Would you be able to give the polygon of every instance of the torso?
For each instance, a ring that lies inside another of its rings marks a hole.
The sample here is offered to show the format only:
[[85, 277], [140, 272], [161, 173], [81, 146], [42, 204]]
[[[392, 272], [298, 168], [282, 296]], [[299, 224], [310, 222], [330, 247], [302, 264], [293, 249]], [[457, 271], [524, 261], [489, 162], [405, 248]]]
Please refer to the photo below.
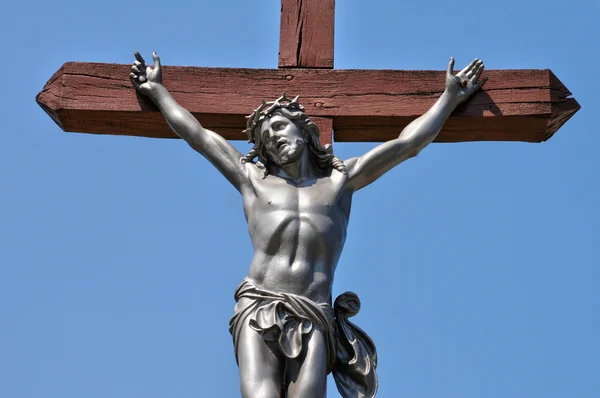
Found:
[[[248, 223], [249, 232], [254, 248], [254, 255], [248, 276], [265, 289], [302, 295], [318, 303], [330, 303], [333, 277], [345, 240], [351, 204], [351, 192], [345, 190], [347, 176], [333, 169], [330, 175], [297, 182], [277, 176], [268, 175], [264, 180], [257, 172], [249, 172], [253, 192], [243, 192], [244, 202], [244, 209]], [[249, 163], [247, 167], [256, 167]]]

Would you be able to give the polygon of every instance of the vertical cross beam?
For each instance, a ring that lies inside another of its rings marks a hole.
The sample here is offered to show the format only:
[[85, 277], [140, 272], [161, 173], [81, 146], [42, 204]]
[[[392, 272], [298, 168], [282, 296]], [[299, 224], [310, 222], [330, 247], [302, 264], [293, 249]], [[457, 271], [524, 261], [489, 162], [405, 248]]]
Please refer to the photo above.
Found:
[[332, 69], [334, 65], [334, 18], [335, 0], [281, 0], [280, 40], [279, 55], [279, 68], [321, 68]]
[[[332, 69], [334, 65], [334, 22], [335, 0], [281, 0], [281, 9], [279, 59], [278, 64], [279, 68], [311, 68]], [[332, 144], [333, 121], [331, 118], [317, 117], [310, 117], [319, 127], [321, 134], [320, 138], [321, 144]]]

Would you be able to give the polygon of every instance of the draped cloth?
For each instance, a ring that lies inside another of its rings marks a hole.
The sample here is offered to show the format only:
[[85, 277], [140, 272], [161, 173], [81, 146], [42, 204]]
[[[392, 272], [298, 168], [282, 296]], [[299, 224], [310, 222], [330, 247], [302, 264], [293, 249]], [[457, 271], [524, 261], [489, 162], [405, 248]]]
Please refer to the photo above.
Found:
[[258, 287], [250, 278], [245, 278], [235, 292], [235, 301], [245, 298], [252, 300], [250, 304], [242, 308], [237, 307], [230, 321], [229, 330], [233, 338], [236, 361], [239, 339], [242, 329], [246, 323], [266, 341], [275, 343], [287, 359], [297, 359], [302, 352], [304, 339], [316, 328], [323, 333], [327, 346], [327, 372], [332, 372], [339, 392], [343, 398], [375, 398], [378, 384], [376, 373], [377, 357], [375, 345], [366, 333], [347, 319], [358, 313], [360, 306], [360, 301], [357, 295], [351, 292], [344, 293], [335, 300], [334, 308], [325, 303], [318, 304], [303, 296], [288, 293], [268, 291]]

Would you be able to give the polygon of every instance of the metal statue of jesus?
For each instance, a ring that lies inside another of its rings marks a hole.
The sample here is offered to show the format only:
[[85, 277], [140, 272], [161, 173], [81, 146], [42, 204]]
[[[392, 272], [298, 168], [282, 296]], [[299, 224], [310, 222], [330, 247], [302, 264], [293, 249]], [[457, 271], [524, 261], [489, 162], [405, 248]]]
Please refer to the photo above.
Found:
[[389, 170], [417, 154], [435, 139], [446, 120], [458, 105], [474, 94], [487, 80], [480, 77], [484, 69], [483, 61], [476, 59], [454, 76], [454, 59], [450, 59], [446, 76], [446, 89], [431, 109], [408, 125], [397, 138], [379, 145], [362, 156], [341, 161], [333, 153], [330, 145], [322, 146], [319, 142], [319, 129], [307, 116], [297, 98], [289, 99], [285, 95], [272, 102], [263, 102], [247, 119], [246, 132], [253, 147], [247, 155], [243, 155], [221, 136], [202, 127], [198, 120], [178, 104], [163, 85], [159, 57], [153, 52], [154, 66], [148, 66], [138, 52], [129, 77], [138, 92], [149, 97], [157, 106], [174, 132], [213, 164], [242, 195], [243, 206], [254, 251], [249, 273], [235, 292], [236, 304], [230, 324], [240, 375], [241, 394], [245, 398], [325, 398], [327, 373], [332, 372], [342, 397], [374, 397], [377, 389], [375, 345], [363, 331], [347, 320], [359, 310], [360, 302], [354, 293], [345, 293], [332, 302], [332, 286], [335, 270], [344, 245], [353, 194], [376, 180]]

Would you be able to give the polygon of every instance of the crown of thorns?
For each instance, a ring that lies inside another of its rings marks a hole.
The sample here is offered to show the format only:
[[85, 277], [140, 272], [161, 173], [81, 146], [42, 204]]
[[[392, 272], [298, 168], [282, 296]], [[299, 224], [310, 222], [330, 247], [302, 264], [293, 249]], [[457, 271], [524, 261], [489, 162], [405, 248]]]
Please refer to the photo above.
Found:
[[253, 111], [251, 115], [247, 116], [246, 129], [242, 131], [247, 134], [249, 143], [255, 143], [253, 132], [256, 126], [261, 123], [264, 119], [268, 118], [274, 110], [281, 108], [304, 111], [304, 107], [298, 103], [299, 96], [297, 96], [291, 100], [287, 97], [285, 91], [283, 95], [274, 101], [270, 102], [266, 102], [263, 100], [260, 106]]

